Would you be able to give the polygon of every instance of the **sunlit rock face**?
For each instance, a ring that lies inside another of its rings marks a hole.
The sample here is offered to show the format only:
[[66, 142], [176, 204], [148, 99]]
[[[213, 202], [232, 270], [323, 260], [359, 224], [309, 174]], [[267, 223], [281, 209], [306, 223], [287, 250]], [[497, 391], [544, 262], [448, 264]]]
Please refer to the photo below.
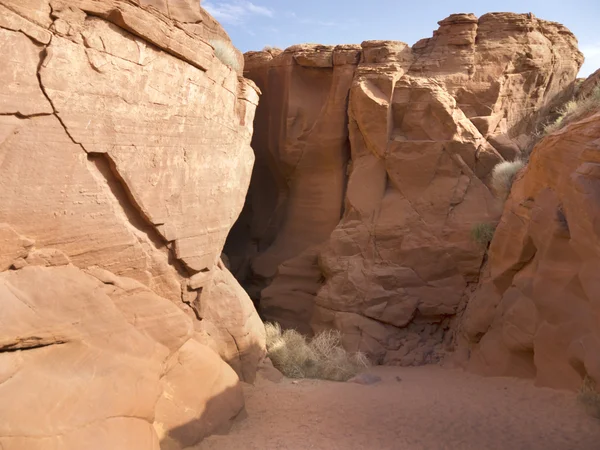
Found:
[[255, 157], [250, 146], [258, 90], [217, 58], [210, 40], [218, 39], [232, 45], [223, 29], [194, 1], [0, 0], [0, 52], [7, 63], [0, 68], [0, 363], [0, 445], [4, 450], [61, 448], [148, 449], [189, 447], [237, 415], [244, 403], [238, 380], [252, 381], [264, 351], [264, 328], [250, 300], [220, 259], [226, 236], [242, 209]]
[[461, 334], [472, 354], [467, 368], [482, 374], [534, 377], [537, 384], [557, 388], [578, 389], [586, 376], [600, 382], [600, 334], [599, 301], [600, 231], [597, 225], [600, 196], [600, 113], [571, 124], [542, 140], [534, 149], [529, 164], [515, 182], [490, 248], [488, 263], [480, 284], [470, 301], [461, 324]]
[[518, 158], [527, 147], [536, 123], [556, 104], [572, 94], [574, 81], [583, 59], [574, 36], [560, 24], [544, 21], [527, 14], [493, 13], [478, 18], [470, 14], [455, 14], [443, 20], [432, 38], [421, 40], [411, 47], [396, 41], [367, 41], [358, 46], [297, 45], [282, 51], [249, 52], [245, 56], [245, 73], [262, 91], [252, 144], [257, 158], [246, 206], [225, 245], [234, 273], [258, 303], [264, 317], [308, 333], [332, 327], [342, 330], [347, 349], [366, 351], [377, 363], [411, 365], [437, 361], [451, 340], [454, 319], [477, 284], [486, 251], [470, 238], [473, 225], [498, 221], [503, 208], [489, 188], [490, 171], [499, 162]]

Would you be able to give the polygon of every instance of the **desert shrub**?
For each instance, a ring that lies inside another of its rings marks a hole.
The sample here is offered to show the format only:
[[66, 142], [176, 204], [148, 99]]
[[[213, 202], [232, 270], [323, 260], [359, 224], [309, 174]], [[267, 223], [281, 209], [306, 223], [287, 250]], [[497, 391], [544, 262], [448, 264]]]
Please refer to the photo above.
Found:
[[308, 341], [305, 337], [295, 330], [288, 330], [282, 331], [279, 324], [266, 323], [267, 352], [274, 366], [289, 378], [314, 378], [338, 381], [346, 381], [368, 366], [368, 359], [360, 352], [350, 354], [342, 347], [340, 331], [334, 330], [328, 330], [318, 334]]
[[221, 62], [229, 67], [236, 72], [240, 72], [240, 68], [241, 69], [236, 50], [228, 43], [222, 40], [211, 40], [210, 42], [214, 49], [215, 55]]
[[494, 235], [495, 230], [495, 226], [493, 224], [485, 223], [478, 223], [473, 226], [471, 230], [471, 236], [474, 241], [484, 247], [487, 247], [492, 240]]
[[493, 169], [491, 183], [493, 189], [497, 196], [503, 200], [507, 198], [512, 186], [516, 174], [525, 166], [525, 162], [521, 160], [517, 160], [513, 161], [505, 161], [496, 165]]
[[597, 391], [595, 382], [590, 378], [586, 377], [579, 392], [578, 399], [579, 401], [590, 415], [597, 418], [600, 418], [600, 393]]
[[281, 53], [283, 50], [281, 48], [274, 46], [266, 46], [264, 47], [263, 47], [262, 51], [266, 51], [272, 53]]
[[544, 134], [549, 134], [557, 131], [570, 123], [581, 119], [595, 111], [600, 111], [600, 86], [597, 86], [590, 95], [584, 98], [575, 99], [568, 102], [560, 109], [558, 118], [553, 122], [544, 126]]

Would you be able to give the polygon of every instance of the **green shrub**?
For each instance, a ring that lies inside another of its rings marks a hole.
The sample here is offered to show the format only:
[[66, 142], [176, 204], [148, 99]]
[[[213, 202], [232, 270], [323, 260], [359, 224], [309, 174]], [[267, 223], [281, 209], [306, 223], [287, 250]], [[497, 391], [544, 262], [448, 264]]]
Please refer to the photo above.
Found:
[[495, 232], [495, 227], [493, 224], [485, 223], [478, 223], [473, 226], [471, 230], [471, 236], [474, 241], [484, 247], [487, 247], [492, 240]]
[[229, 67], [233, 70], [239, 73], [241, 69], [236, 50], [232, 46], [231, 44], [222, 40], [211, 40], [210, 43], [214, 48], [214, 52], [216, 57], [224, 64]]
[[595, 111], [600, 111], [600, 86], [597, 86], [588, 97], [581, 99], [577, 99], [567, 102], [559, 112], [559, 116], [553, 123], [547, 124], [544, 128], [544, 134], [550, 134], [557, 131], [570, 123], [581, 119]]
[[521, 160], [517, 160], [513, 161], [505, 161], [496, 165], [493, 169], [491, 183], [493, 189], [497, 196], [503, 200], [507, 198], [510, 191], [516, 175], [525, 165], [525, 162]]
[[295, 330], [288, 330], [282, 331], [279, 324], [266, 323], [267, 352], [274, 366], [289, 378], [314, 378], [338, 381], [346, 381], [368, 366], [368, 359], [360, 352], [350, 354], [342, 347], [340, 331], [334, 330], [329, 330], [319, 333], [307, 342], [306, 338]]
[[590, 415], [597, 418], [600, 418], [600, 393], [597, 391], [595, 382], [590, 378], [586, 377], [579, 392], [578, 399], [579, 401]]

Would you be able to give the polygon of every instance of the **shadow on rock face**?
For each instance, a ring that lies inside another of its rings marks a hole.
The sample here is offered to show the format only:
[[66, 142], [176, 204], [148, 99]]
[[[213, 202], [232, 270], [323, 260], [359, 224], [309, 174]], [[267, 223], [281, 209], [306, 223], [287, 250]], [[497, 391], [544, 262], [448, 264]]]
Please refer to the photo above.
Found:
[[[244, 406], [243, 384], [232, 369], [220, 360], [212, 360], [216, 356], [213, 352], [204, 362], [194, 355], [195, 361], [185, 361], [186, 355], [182, 355], [176, 364], [182, 364], [180, 368], [171, 369], [163, 379], [164, 387], [163, 393], [157, 403], [154, 427], [159, 437], [161, 450], [181, 450], [195, 447], [204, 439], [213, 434], [227, 434], [235, 420], [243, 420], [247, 416]], [[259, 349], [248, 349], [253, 352]]]
[[196, 446], [205, 438], [212, 434], [225, 434], [229, 432], [234, 420], [242, 420], [247, 416], [243, 404], [243, 396], [240, 382], [236, 386], [229, 388], [213, 397], [207, 401], [204, 409], [200, 416], [187, 422], [166, 431], [164, 436], [161, 437], [160, 444], [160, 450], [181, 450]]

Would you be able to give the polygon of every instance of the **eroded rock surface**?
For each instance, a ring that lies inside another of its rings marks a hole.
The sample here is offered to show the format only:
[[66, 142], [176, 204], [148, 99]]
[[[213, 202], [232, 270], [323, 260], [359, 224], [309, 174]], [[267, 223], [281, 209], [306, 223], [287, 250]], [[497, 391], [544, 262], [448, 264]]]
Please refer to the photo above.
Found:
[[275, 275], [279, 264], [298, 255], [310, 247], [324, 243], [339, 221], [342, 209], [349, 152], [347, 108], [348, 98], [360, 52], [360, 46], [341, 46], [335, 47], [302, 45], [292, 47], [274, 58], [271, 52], [250, 53], [246, 59], [246, 75], [256, 82], [262, 92], [252, 144], [256, 154], [252, 185], [243, 214], [231, 233], [226, 249], [236, 277], [246, 280], [245, 285], [253, 298], [260, 298], [260, 292]]
[[360, 46], [295, 45], [282, 52], [251, 52], [246, 55], [246, 75], [255, 81], [264, 94], [257, 112], [253, 142], [257, 160], [247, 204], [226, 245], [233, 271], [260, 304], [266, 319], [278, 320], [285, 326], [307, 330], [334, 327], [342, 330], [347, 349], [365, 351], [379, 363], [409, 365], [437, 361], [450, 339], [451, 322], [478, 281], [485, 250], [471, 239], [471, 228], [478, 223], [496, 223], [503, 209], [489, 188], [490, 172], [496, 163], [517, 158], [528, 147], [529, 135], [540, 117], [571, 94], [582, 59], [574, 36], [560, 24], [540, 20], [529, 14], [493, 13], [477, 18], [471, 14], [455, 14], [443, 20], [432, 38], [419, 41], [414, 46], [392, 41], [366, 41]]
[[[219, 259], [227, 235], [243, 206], [254, 158], [250, 143], [258, 94], [256, 87], [219, 61], [209, 40], [230, 40], [222, 29], [195, 1], [47, 0], [0, 0], [0, 52], [5, 63], [0, 68], [0, 261], [1, 297], [1, 321], [2, 423], [0, 446], [4, 449], [81, 448], [82, 442], [102, 448], [158, 448], [159, 438], [171, 439], [165, 448], [182, 448], [193, 444], [238, 413], [243, 404], [237, 376], [251, 382], [264, 352], [264, 329], [249, 298]], [[236, 370], [223, 364], [217, 353]]]
[[600, 383], [600, 339], [599, 304], [600, 231], [598, 227], [600, 190], [600, 113], [572, 124], [545, 138], [535, 147], [528, 166], [515, 182], [490, 248], [488, 265], [481, 283], [470, 301], [462, 321], [462, 332], [471, 351], [470, 369], [483, 374], [534, 377], [538, 384], [557, 388], [578, 389], [585, 375]]
[[[191, 339], [193, 332], [192, 320], [172, 302], [160, 297], [133, 279], [117, 277], [99, 267], [85, 272], [71, 265], [44, 267], [30, 265], [22, 269], [0, 273], [0, 291], [3, 315], [0, 319], [0, 394], [0, 444], [3, 449], [78, 449], [82, 448], [159, 449], [159, 439], [167, 438], [177, 444], [166, 448], [182, 448], [197, 442], [220, 425], [235, 417], [243, 406], [243, 398], [237, 374], [210, 349]], [[191, 418], [201, 423], [184, 437], [177, 433], [177, 426], [188, 424]]]

